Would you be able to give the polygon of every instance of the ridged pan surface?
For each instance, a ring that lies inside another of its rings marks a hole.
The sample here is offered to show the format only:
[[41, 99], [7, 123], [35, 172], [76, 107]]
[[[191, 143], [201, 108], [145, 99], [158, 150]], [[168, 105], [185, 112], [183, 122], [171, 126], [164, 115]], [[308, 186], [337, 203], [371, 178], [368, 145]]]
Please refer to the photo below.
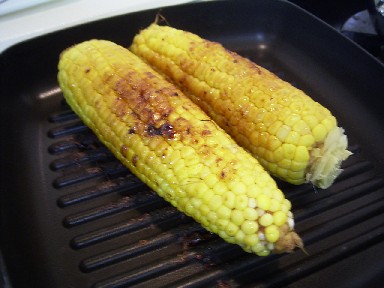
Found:
[[150, 190], [121, 165], [73, 113], [64, 101], [56, 80], [58, 58], [61, 51], [76, 43], [93, 38], [107, 39], [128, 47], [137, 31], [153, 22], [159, 10], [139, 12], [94, 22], [57, 32], [16, 45], [1, 54], [1, 152], [1, 250], [13, 287], [310, 287], [380, 287], [384, 279], [384, 145], [382, 90], [384, 67], [378, 62], [330, 27], [289, 2], [260, 0], [256, 1], [218, 1], [163, 8], [161, 13], [173, 27], [191, 31], [209, 39], [214, 40], [267, 68], [306, 92], [333, 112], [349, 137], [350, 147], [354, 154], [344, 164], [344, 172], [331, 188], [319, 191], [310, 185], [294, 186], [277, 182], [287, 197], [292, 201], [297, 230], [304, 240], [307, 254], [299, 250], [293, 253], [262, 258], [245, 252], [207, 232], [191, 219], [180, 213]]

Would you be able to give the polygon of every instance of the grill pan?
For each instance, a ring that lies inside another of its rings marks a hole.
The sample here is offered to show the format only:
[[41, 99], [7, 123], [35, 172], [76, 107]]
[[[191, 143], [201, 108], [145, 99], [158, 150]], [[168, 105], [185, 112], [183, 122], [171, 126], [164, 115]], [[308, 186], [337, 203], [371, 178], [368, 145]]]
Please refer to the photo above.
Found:
[[71, 111], [64, 101], [56, 80], [58, 56], [62, 50], [76, 43], [93, 38], [107, 39], [127, 47], [136, 33], [153, 22], [159, 9], [144, 11], [93, 22], [56, 32], [15, 45], [1, 54], [1, 185], [1, 240], [3, 285], [15, 287], [293, 287], [380, 287], [384, 281], [384, 137], [383, 94], [384, 66], [328, 25], [291, 3], [284, 1], [252, 0], [247, 1], [217, 1], [162, 8], [161, 13], [173, 27], [191, 31], [209, 39], [217, 41], [264, 66], [306, 92], [331, 110], [345, 129], [354, 155], [344, 163], [345, 170], [332, 187], [325, 190], [317, 190], [310, 185], [293, 186], [279, 181], [279, 186], [292, 202], [297, 232], [303, 237], [308, 255], [299, 250], [293, 253], [262, 258], [249, 254], [209, 233], [157, 196], [122, 166]]

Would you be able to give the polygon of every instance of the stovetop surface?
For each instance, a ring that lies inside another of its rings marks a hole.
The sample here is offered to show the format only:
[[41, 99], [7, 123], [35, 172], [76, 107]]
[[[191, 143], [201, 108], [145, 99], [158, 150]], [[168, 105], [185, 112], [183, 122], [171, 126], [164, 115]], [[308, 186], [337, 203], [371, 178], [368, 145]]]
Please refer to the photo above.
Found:
[[384, 37], [378, 35], [369, 10], [369, 0], [365, 0], [349, 1], [345, 0], [335, 1], [323, 1], [289, 0], [292, 2], [311, 13], [336, 29], [344, 35], [363, 48], [382, 62], [384, 62]]

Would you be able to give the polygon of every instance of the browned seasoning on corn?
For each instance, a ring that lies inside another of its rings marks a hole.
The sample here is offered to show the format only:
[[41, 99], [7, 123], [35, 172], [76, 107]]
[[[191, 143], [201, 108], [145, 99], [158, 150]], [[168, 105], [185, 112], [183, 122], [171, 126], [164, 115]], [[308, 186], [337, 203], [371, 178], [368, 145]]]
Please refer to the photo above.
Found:
[[310, 182], [321, 188], [328, 188], [341, 172], [341, 163], [351, 154], [347, 149], [347, 138], [342, 128], [337, 126], [336, 118], [324, 107], [313, 100], [302, 91], [282, 80], [272, 73], [235, 53], [228, 51], [218, 43], [207, 41], [194, 34], [166, 26], [153, 24], [136, 35], [130, 50], [173, 81], [219, 125], [225, 130], [242, 146], [252, 153], [270, 173], [293, 184], [299, 184]]
[[217, 234], [229, 243], [236, 243], [246, 251], [265, 256], [271, 253], [291, 252], [294, 248], [303, 246], [301, 239], [294, 231], [294, 223], [290, 201], [286, 199], [271, 177], [256, 160], [219, 127], [195, 104], [177, 88], [166, 80], [136, 56], [123, 47], [108, 41], [100, 40], [90, 40], [67, 49], [60, 55], [58, 81], [69, 105], [121, 162], [146, 184], [178, 209], [193, 218], [208, 230]]

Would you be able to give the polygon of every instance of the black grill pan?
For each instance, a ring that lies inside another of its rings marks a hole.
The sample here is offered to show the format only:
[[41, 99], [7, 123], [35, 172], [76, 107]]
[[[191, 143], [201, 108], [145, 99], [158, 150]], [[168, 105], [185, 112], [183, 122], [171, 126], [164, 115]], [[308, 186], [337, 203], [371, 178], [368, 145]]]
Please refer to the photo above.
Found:
[[1, 54], [1, 224], [1, 247], [4, 263], [2, 272], [14, 287], [290, 287], [380, 287], [384, 281], [384, 137], [383, 94], [384, 66], [332, 28], [296, 6], [286, 1], [252, 0], [248, 1], [217, 1], [164, 8], [160, 11], [172, 26], [197, 33], [206, 38], [217, 41], [264, 66], [308, 93], [331, 110], [349, 135], [350, 148], [355, 154], [344, 163], [345, 171], [331, 188], [317, 191], [310, 185], [293, 186], [283, 183], [277, 183], [292, 202], [297, 230], [305, 242], [307, 254], [299, 250], [293, 253], [262, 258], [249, 254], [207, 232], [192, 220], [177, 211], [147, 188], [124, 168], [71, 111], [64, 101], [56, 80], [58, 56], [62, 50], [78, 42], [92, 38], [104, 38], [128, 47], [135, 33], [153, 22], [159, 9], [129, 14], [90, 23], [56, 32], [15, 45]]

